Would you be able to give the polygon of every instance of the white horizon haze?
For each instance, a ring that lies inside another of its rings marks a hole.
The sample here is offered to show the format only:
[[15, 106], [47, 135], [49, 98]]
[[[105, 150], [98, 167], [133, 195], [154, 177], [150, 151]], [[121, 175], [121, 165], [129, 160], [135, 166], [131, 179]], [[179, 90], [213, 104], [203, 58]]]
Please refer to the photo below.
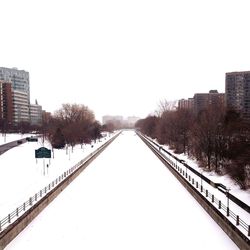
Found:
[[39, 104], [47, 111], [52, 112], [60, 108], [63, 103], [77, 103], [86, 105], [93, 111], [98, 121], [105, 115], [139, 116], [143, 118], [157, 109], [157, 105], [162, 99], [171, 101], [186, 98], [193, 97], [194, 93], [205, 93], [212, 89], [217, 89], [220, 93], [225, 91], [225, 72], [250, 70], [249, 60], [250, 56], [250, 40], [249, 29], [250, 17], [248, 12], [250, 5], [248, 0], [222, 0], [218, 1], [182, 0], [151, 0], [103, 1], [99, 0], [85, 1], [75, 0], [51, 1], [45, 0], [41, 2], [26, 0], [21, 1], [10, 0], [0, 2], [1, 13], [0, 18], [1, 28], [0, 53], [0, 66], [5, 67], [22, 69], [30, 73], [31, 104], [37, 99]]

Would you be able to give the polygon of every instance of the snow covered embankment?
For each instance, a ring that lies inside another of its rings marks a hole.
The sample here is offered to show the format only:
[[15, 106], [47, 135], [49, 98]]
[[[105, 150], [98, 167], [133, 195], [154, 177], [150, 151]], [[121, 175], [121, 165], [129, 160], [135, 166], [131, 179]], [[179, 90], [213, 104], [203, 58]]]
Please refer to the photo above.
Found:
[[36, 193], [25, 202], [10, 213], [4, 218], [0, 221], [0, 232], [4, 231], [7, 227], [13, 223], [25, 213], [27, 213], [28, 214], [31, 209], [40, 201], [46, 196], [59, 186], [63, 182], [68, 178], [73, 175], [81, 168], [87, 164], [109, 145], [119, 134], [120, 133], [116, 133], [115, 135], [110, 138], [110, 139], [88, 155], [72, 167], [66, 170], [54, 180], [46, 186]]
[[[196, 175], [189, 170], [181, 163], [176, 160], [177, 159], [172, 157], [163, 149], [161, 145], [156, 144], [151, 138], [144, 137], [164, 158], [172, 168], [184, 181], [188, 183], [196, 189], [213, 207], [217, 209], [218, 213], [222, 215], [224, 219], [229, 221], [232, 225], [236, 225], [237, 227], [243, 235], [243, 237], [245, 236], [247, 241], [249, 241], [250, 231], [250, 225], [245, 221], [249, 221], [249, 213], [237, 205], [230, 201], [230, 210], [229, 207], [229, 201], [228, 197], [224, 194], [218, 191], [218, 189], [204, 182], [201, 177]], [[224, 198], [224, 203], [222, 202]]]

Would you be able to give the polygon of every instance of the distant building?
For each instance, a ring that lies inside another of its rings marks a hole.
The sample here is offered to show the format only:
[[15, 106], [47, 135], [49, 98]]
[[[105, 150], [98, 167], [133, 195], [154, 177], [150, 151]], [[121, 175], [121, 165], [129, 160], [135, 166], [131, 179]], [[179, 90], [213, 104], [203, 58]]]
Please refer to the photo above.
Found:
[[133, 126], [134, 126], [137, 121], [141, 119], [140, 118], [135, 116], [129, 116], [127, 119], [128, 126], [132, 127]]
[[46, 123], [45, 124], [49, 123], [49, 121], [50, 121], [52, 117], [51, 113], [44, 110], [42, 110], [42, 123]]
[[194, 102], [193, 103], [193, 109], [195, 114], [197, 115], [200, 111], [208, 109], [210, 107], [215, 107], [213, 108], [220, 107], [224, 107], [225, 103], [225, 94], [223, 93], [218, 93], [218, 91], [216, 90], [210, 90], [209, 93], [196, 93], [193, 98]]
[[0, 80], [5, 80], [3, 81], [11, 82], [12, 88], [14, 90], [15, 90], [27, 93], [28, 99], [29, 101], [30, 99], [30, 95], [29, 76], [29, 72], [27, 72], [23, 70], [19, 70], [16, 68], [10, 68], [0, 67]]
[[102, 119], [103, 124], [106, 124], [110, 122], [121, 123], [123, 122], [123, 117], [121, 116], [115, 116], [105, 115], [107, 116], [103, 116]]
[[242, 117], [249, 119], [250, 119], [250, 71], [245, 71], [241, 72], [234, 72], [226, 73], [225, 88], [225, 93], [226, 105], [227, 109], [231, 109], [236, 111], [240, 113]]
[[193, 110], [194, 106], [194, 100], [193, 98], [189, 98], [187, 99], [182, 99], [178, 101], [178, 109], [182, 109]]
[[29, 102], [28, 93], [27, 93], [20, 91], [14, 90], [12, 91], [13, 107], [13, 122], [16, 124], [20, 122], [30, 122], [30, 117], [29, 106], [30, 108]]
[[30, 121], [31, 125], [42, 125], [42, 107], [40, 104], [39, 106], [37, 102], [35, 103], [37, 104], [30, 104]]
[[4, 81], [0, 80], [0, 120], [3, 120], [9, 124], [11, 124], [13, 120], [13, 107], [12, 90], [11, 83], [9, 82]]
[[[7, 103], [9, 108], [7, 112], [8, 114], [8, 121], [14, 123], [18, 123], [23, 121], [28, 122], [30, 122], [29, 108], [30, 102], [30, 94], [29, 77], [29, 73], [23, 70], [19, 70], [16, 68], [10, 68], [0, 67], [0, 80], [5, 81], [6, 81], [12, 85], [10, 86], [9, 84], [6, 90], [9, 94], [3, 100]], [[11, 92], [11, 96], [10, 98], [10, 94]], [[10, 104], [12, 101], [12, 105]]]

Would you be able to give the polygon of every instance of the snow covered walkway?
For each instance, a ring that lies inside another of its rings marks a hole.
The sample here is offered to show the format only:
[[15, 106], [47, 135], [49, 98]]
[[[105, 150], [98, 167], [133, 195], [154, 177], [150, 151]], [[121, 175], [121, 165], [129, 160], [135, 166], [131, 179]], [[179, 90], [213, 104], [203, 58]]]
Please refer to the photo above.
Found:
[[171, 174], [167, 169], [147, 147], [133, 131], [124, 131], [94, 162], [89, 165], [79, 177], [68, 187], [14, 240], [5, 249], [37, 249], [68, 249], [84, 249], [131, 250], [150, 249], [154, 250], [169, 249], [212, 249], [229, 250], [238, 248]]

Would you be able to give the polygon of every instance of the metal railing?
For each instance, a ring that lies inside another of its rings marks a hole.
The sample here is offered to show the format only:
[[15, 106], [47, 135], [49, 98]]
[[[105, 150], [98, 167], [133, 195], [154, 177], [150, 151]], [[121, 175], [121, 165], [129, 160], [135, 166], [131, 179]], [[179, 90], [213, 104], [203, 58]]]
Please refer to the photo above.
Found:
[[[236, 226], [240, 226], [248, 237], [250, 236], [250, 225], [248, 224], [232, 211], [230, 210], [228, 206], [225, 205], [211, 193], [207, 190], [209, 189], [204, 189], [203, 185], [201, 184], [197, 181], [190, 175], [180, 166], [174, 162], [176, 160], [175, 157], [173, 162], [173, 158], [169, 155], [162, 154], [160, 149], [158, 149], [154, 146], [152, 144], [151, 140], [142, 135], [141, 136], [149, 143], [150, 143], [156, 153], [167, 162], [168, 165], [172, 167], [178, 174], [182, 178], [191, 185], [198, 191], [203, 195], [203, 197], [207, 199], [230, 223], [232, 223], [229, 219], [230, 217]], [[184, 166], [183, 164], [184, 168], [186, 168], [185, 164]]]
[[92, 152], [91, 154], [66, 171], [64, 172], [53, 181], [46, 186], [40, 190], [21, 205], [18, 207], [13, 211], [7, 215], [7, 216], [0, 220], [0, 232], [4, 230], [6, 226], [12, 223], [21, 215], [28, 210], [33, 206], [42, 198], [55, 188], [57, 186], [66, 178], [77, 170], [83, 164], [94, 155], [93, 154]]

